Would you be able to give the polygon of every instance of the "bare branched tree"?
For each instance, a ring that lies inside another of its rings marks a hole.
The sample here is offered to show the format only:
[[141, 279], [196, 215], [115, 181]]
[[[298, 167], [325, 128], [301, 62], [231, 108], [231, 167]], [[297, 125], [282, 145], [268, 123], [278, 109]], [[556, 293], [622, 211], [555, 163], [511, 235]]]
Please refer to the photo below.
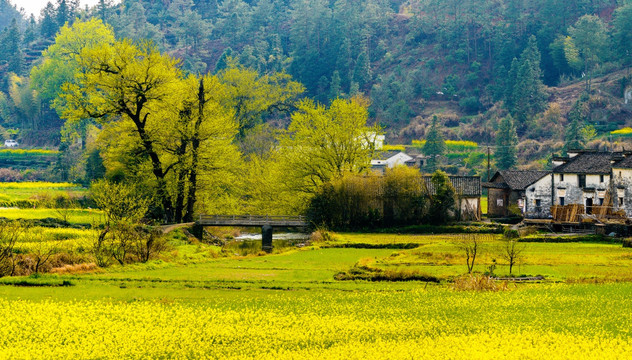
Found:
[[0, 223], [0, 277], [9, 275], [13, 275], [15, 268], [14, 246], [19, 238], [24, 232], [26, 228], [23, 224], [17, 221], [4, 221]]
[[512, 275], [513, 266], [517, 264], [522, 258], [522, 254], [526, 247], [526, 245], [520, 243], [518, 238], [506, 238], [501, 248], [500, 254], [502, 258], [508, 262], [509, 266], [509, 274]]
[[483, 244], [484, 243], [489, 240], [489, 235], [469, 234], [462, 234], [456, 244], [457, 248], [464, 254], [466, 258], [466, 262], [468, 273], [472, 273], [476, 260], [477, 256], [480, 255]]

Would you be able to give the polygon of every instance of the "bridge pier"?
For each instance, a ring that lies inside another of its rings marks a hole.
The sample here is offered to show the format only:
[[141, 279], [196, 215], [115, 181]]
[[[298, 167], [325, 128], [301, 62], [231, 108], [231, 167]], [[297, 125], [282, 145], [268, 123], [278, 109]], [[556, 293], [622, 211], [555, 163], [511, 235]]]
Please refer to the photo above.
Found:
[[269, 253], [272, 251], [273, 247], [272, 243], [273, 237], [273, 227], [267, 224], [262, 226], [262, 250]]
[[193, 235], [199, 240], [203, 240], [204, 231], [204, 227], [201, 225], [197, 223], [195, 223], [192, 228], [192, 235]]

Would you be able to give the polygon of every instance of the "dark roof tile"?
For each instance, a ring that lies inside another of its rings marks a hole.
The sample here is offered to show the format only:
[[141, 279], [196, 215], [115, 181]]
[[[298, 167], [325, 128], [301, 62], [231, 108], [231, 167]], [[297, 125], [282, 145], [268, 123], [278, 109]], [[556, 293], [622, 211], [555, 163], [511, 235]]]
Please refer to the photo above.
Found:
[[[502, 171], [499, 171], [489, 180], [496, 185], [492, 186], [487, 185], [486, 187], [498, 188], [508, 188], [512, 190], [525, 190], [530, 185], [541, 179], [543, 177], [551, 173], [550, 171], [532, 170], [506, 170]], [[500, 183], [495, 181], [500, 175], [504, 181], [499, 184], [506, 184], [506, 187], [503, 185], [497, 185]]]
[[585, 152], [577, 155], [564, 164], [558, 166], [553, 169], [553, 173], [567, 173], [590, 174], [608, 174], [611, 172], [612, 164], [611, 162], [616, 154], [611, 152]]

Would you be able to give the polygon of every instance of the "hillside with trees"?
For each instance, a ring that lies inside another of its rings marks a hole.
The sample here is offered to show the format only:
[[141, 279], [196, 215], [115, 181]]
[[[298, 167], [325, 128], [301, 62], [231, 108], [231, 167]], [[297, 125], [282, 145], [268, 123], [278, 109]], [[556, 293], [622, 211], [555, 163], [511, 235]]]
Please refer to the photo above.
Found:
[[[609, 0], [591, 1], [490, 1], [380, 0], [356, 1], [258, 0], [175, 0], [169, 1], [125, 0], [120, 3], [102, 0], [94, 8], [79, 8], [75, 1], [57, 0], [48, 4], [38, 16], [27, 17], [5, 0], [0, 0], [0, 126], [4, 137], [18, 137], [25, 145], [58, 145], [70, 157], [69, 124], [59, 106], [61, 85], [72, 78], [69, 54], [59, 51], [59, 36], [64, 36], [64, 25], [98, 18], [112, 30], [112, 38], [93, 37], [86, 41], [109, 42], [127, 39], [139, 44], [150, 41], [157, 50], [178, 60], [178, 70], [191, 75], [219, 74], [231, 66], [246, 69], [262, 77], [287, 76], [304, 87], [300, 95], [326, 107], [337, 98], [346, 99], [361, 96], [369, 100], [368, 121], [382, 127], [390, 144], [425, 140], [433, 128], [447, 140], [477, 142], [478, 150], [455, 162], [455, 172], [482, 173], [481, 157], [488, 145], [500, 160], [494, 166], [522, 165], [542, 167], [550, 153], [577, 146], [613, 147], [609, 132], [632, 125], [630, 110], [622, 98], [630, 82], [629, 55], [632, 33], [632, 3]], [[237, 116], [249, 124], [239, 129], [240, 149], [253, 146], [253, 141], [273, 142], [271, 133], [290, 125], [290, 113], [270, 103], [272, 111], [239, 108]], [[86, 131], [78, 137], [86, 142]], [[513, 128], [516, 136], [506, 133]]]

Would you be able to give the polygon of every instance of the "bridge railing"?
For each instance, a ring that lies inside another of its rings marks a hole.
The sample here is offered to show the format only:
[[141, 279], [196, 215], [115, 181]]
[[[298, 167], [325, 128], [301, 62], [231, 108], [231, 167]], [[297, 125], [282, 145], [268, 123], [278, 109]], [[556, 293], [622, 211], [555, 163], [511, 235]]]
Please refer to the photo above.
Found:
[[262, 221], [276, 222], [281, 221], [306, 222], [307, 220], [305, 216], [270, 215], [199, 215], [199, 222], [210, 221], [251, 221], [255, 222]]

